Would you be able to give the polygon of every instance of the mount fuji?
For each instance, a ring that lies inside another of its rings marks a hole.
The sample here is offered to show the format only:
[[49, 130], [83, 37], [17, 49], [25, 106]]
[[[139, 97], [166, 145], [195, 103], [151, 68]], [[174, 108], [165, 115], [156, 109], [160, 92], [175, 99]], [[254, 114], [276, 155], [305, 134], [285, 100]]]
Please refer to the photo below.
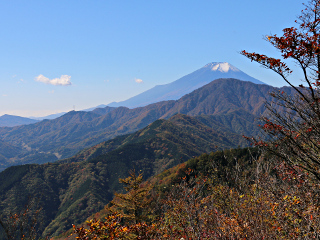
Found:
[[197, 70], [171, 83], [163, 85], [158, 85], [138, 95], [121, 102], [113, 102], [107, 105], [110, 107], [117, 107], [122, 106], [130, 108], [142, 107], [150, 104], [162, 101], [171, 100], [178, 100], [183, 96], [209, 83], [214, 80], [221, 78], [232, 78], [251, 82], [257, 84], [266, 84], [248, 75], [237, 68], [226, 62], [212, 62]]

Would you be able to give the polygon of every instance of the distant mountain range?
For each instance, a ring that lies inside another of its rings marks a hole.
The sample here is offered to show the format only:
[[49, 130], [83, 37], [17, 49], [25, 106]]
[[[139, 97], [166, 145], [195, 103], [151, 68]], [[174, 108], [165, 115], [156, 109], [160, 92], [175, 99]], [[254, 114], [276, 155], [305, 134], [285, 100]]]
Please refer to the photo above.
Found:
[[65, 112], [59, 112], [61, 113], [52, 114], [42, 117], [29, 117], [29, 118], [40, 121], [43, 120], [49, 119], [48, 120], [54, 119], [63, 115], [67, 113]]
[[149, 104], [169, 100], [177, 100], [183, 96], [209, 83], [214, 80], [222, 78], [232, 78], [251, 82], [257, 84], [266, 84], [241, 71], [227, 62], [212, 62], [197, 70], [173, 82], [168, 84], [155, 86], [151, 89], [144, 92], [127, 100], [119, 102], [115, 102], [108, 104], [108, 106], [115, 107], [124, 106], [130, 108], [134, 108], [148, 105]]
[[[60, 112], [62, 113], [58, 113], [49, 115], [42, 117], [29, 117], [30, 119], [39, 120], [39, 121], [44, 120], [51, 120], [59, 117], [67, 113], [68, 112]], [[107, 105], [106, 105], [103, 104], [99, 105], [95, 107], [90, 108], [81, 110], [82, 111], [92, 111], [96, 109], [97, 108], [103, 108], [107, 106]]]
[[[43, 120], [51, 120], [59, 117], [65, 114], [66, 114], [66, 112], [62, 112], [60, 113], [52, 114], [47, 116], [41, 117], [29, 117], [29, 118], [11, 115], [6, 114], [2, 116], [0, 116], [0, 127], [13, 127], [23, 125], [31, 124], [36, 123]], [[106, 107], [108, 105], [101, 104], [101, 105], [94, 107], [82, 110], [87, 112], [92, 111], [96, 109], [101, 109]]]
[[[73, 111], [53, 120], [44, 120], [35, 124], [19, 126], [12, 128], [0, 128], [0, 150], [3, 143], [19, 150], [14, 157], [3, 157], [0, 163], [3, 169], [11, 165], [30, 163], [41, 163], [53, 161], [71, 156], [84, 148], [92, 146], [112, 138], [116, 136], [131, 133], [138, 130], [159, 119], [167, 119], [178, 113], [194, 116], [204, 115], [214, 116], [216, 124], [220, 122], [219, 128], [227, 128], [231, 131], [238, 134], [248, 133], [250, 136], [253, 132], [257, 132], [253, 126], [255, 119], [265, 112], [264, 103], [265, 99], [272, 100], [268, 93], [278, 89], [267, 85], [259, 84], [232, 79], [218, 79], [184, 96], [178, 100], [165, 101], [138, 108], [132, 109], [121, 107], [116, 108], [110, 107], [96, 109], [90, 112], [77, 112]], [[292, 94], [293, 90], [285, 86], [282, 90]]]
[[[122, 106], [130, 108], [141, 107], [153, 103], [169, 100], [177, 100], [183, 96], [209, 83], [214, 80], [221, 78], [232, 78], [259, 84], [266, 84], [241, 71], [227, 62], [212, 62], [197, 70], [169, 84], [161, 85], [156, 86], [142, 93], [127, 100], [119, 102], [114, 102], [107, 105], [102, 104], [98, 106], [81, 110], [82, 111], [92, 111], [97, 108], [103, 108], [107, 106], [112, 107], [117, 107]], [[66, 114], [66, 112], [62, 112], [42, 117], [30, 117], [24, 121], [17, 121], [14, 119], [10, 119], [1, 122], [1, 116], [0, 119], [0, 127], [5, 126], [11, 127], [26, 124], [35, 123], [30, 121], [30, 119], [41, 121], [42, 120], [52, 120]]]
[[28, 118], [17, 116], [5, 114], [6, 115], [0, 116], [0, 127], [6, 127], [4, 126], [11, 127], [22, 125], [31, 124], [38, 122], [38, 120]]

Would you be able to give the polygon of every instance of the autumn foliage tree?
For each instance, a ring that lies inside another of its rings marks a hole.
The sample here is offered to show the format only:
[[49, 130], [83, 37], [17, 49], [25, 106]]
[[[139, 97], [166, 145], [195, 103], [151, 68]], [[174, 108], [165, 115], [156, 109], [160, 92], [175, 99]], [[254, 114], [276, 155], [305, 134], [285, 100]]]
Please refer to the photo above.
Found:
[[120, 239], [124, 239], [125, 235], [129, 234], [129, 229], [125, 226], [121, 225], [122, 216], [123, 215], [114, 213], [107, 216], [104, 220], [96, 219], [92, 219], [86, 222], [88, 228], [84, 227], [85, 226], [78, 227], [74, 225], [73, 226], [74, 234], [77, 236], [76, 239], [83, 240], [96, 239], [105, 240]]
[[105, 209], [108, 213], [104, 220], [96, 219], [92, 219], [86, 222], [88, 228], [84, 227], [85, 226], [79, 227], [73, 225], [74, 232], [77, 236], [77, 239], [83, 239], [81, 240], [92, 239], [151, 239], [148, 237], [150, 226], [146, 223], [148, 220], [151, 200], [150, 197], [150, 193], [151, 187], [143, 185], [143, 173], [137, 174], [134, 170], [130, 170], [128, 178], [119, 178], [120, 183], [124, 184], [125, 193], [115, 193], [115, 197]]
[[[294, 96], [286, 94], [285, 92], [273, 92], [274, 101], [265, 104], [271, 115], [262, 117], [262, 128], [266, 134], [268, 141], [252, 138], [255, 145], [263, 146], [291, 165], [301, 168], [311, 173], [320, 181], [320, 72], [320, 0], [311, 0], [308, 4], [304, 4], [305, 8], [297, 20], [298, 27], [292, 27], [283, 29], [283, 36], [274, 35], [266, 36], [266, 40], [270, 42], [274, 47], [280, 51], [282, 58], [278, 59], [261, 54], [242, 51], [243, 55], [280, 75], [286, 83], [290, 85], [297, 92]], [[303, 75], [302, 83], [298, 86], [293, 85], [291, 77], [292, 71], [284, 61], [292, 59], [297, 64]]]
[[123, 184], [126, 191], [126, 193], [115, 193], [115, 198], [111, 202], [112, 205], [111, 210], [120, 211], [122, 212], [124, 218], [131, 223], [136, 224], [139, 222], [148, 220], [147, 219], [148, 212], [147, 208], [150, 202], [150, 187], [146, 186], [142, 186], [143, 180], [143, 175], [141, 172], [138, 176], [135, 171], [131, 170], [127, 178], [123, 179], [119, 178], [119, 182]]

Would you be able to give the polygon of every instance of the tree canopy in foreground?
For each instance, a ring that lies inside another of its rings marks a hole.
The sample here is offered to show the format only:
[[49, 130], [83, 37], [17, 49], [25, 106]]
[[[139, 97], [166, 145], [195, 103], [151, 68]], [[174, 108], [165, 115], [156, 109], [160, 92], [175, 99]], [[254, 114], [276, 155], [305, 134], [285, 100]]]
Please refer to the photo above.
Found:
[[[243, 55], [280, 75], [297, 93], [293, 96], [289, 95], [282, 91], [275, 92], [271, 93], [275, 101], [265, 103], [271, 115], [262, 117], [263, 123], [261, 127], [269, 138], [267, 142], [252, 138], [256, 146], [257, 145], [265, 147], [293, 166], [297, 166], [306, 170], [311, 173], [320, 181], [320, 77], [320, 0], [311, 0], [305, 7], [296, 21], [299, 27], [292, 27], [283, 29], [283, 36], [274, 35], [266, 36], [266, 40], [270, 42], [273, 46], [281, 52], [282, 59], [277, 59], [261, 54], [242, 51]], [[290, 59], [294, 61], [302, 72], [304, 77], [300, 85], [295, 87], [292, 81], [292, 71], [285, 61]], [[277, 105], [282, 107], [286, 111], [280, 113], [275, 107]]]

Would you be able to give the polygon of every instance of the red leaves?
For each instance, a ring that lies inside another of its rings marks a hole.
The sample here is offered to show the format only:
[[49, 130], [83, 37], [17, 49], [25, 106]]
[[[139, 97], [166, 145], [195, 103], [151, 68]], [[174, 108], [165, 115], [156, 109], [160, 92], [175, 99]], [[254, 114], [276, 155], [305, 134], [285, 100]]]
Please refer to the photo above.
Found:
[[282, 37], [273, 36], [268, 38], [271, 44], [280, 50], [284, 59], [291, 57], [295, 59], [302, 59], [302, 57], [315, 57], [315, 54], [319, 53], [320, 47], [318, 40], [319, 38], [319, 34], [311, 31], [310, 27], [310, 23], [306, 24], [299, 25], [303, 29], [307, 28], [307, 31], [300, 30], [300, 31], [296, 28], [292, 27], [283, 29], [284, 33]]
[[312, 127], [310, 127], [305, 131], [307, 132], [311, 132], [312, 131]]
[[266, 119], [264, 119], [268, 122], [266, 123], [262, 126], [262, 129], [267, 132], [277, 133], [278, 132], [287, 132], [289, 131], [282, 126], [278, 124], [276, 124]]
[[288, 66], [279, 59], [272, 58], [265, 55], [263, 55], [255, 53], [249, 53], [244, 50], [240, 53], [243, 55], [247, 57], [253, 61], [255, 61], [259, 63], [268, 68], [269, 68], [282, 75], [285, 74], [289, 74], [292, 72]]
[[318, 88], [320, 85], [320, 80], [318, 79], [313, 83], [312, 83], [314, 86]]
[[258, 141], [254, 143], [256, 147], [257, 146], [264, 147], [268, 146], [267, 142], [263, 141], [259, 140], [261, 141]]

